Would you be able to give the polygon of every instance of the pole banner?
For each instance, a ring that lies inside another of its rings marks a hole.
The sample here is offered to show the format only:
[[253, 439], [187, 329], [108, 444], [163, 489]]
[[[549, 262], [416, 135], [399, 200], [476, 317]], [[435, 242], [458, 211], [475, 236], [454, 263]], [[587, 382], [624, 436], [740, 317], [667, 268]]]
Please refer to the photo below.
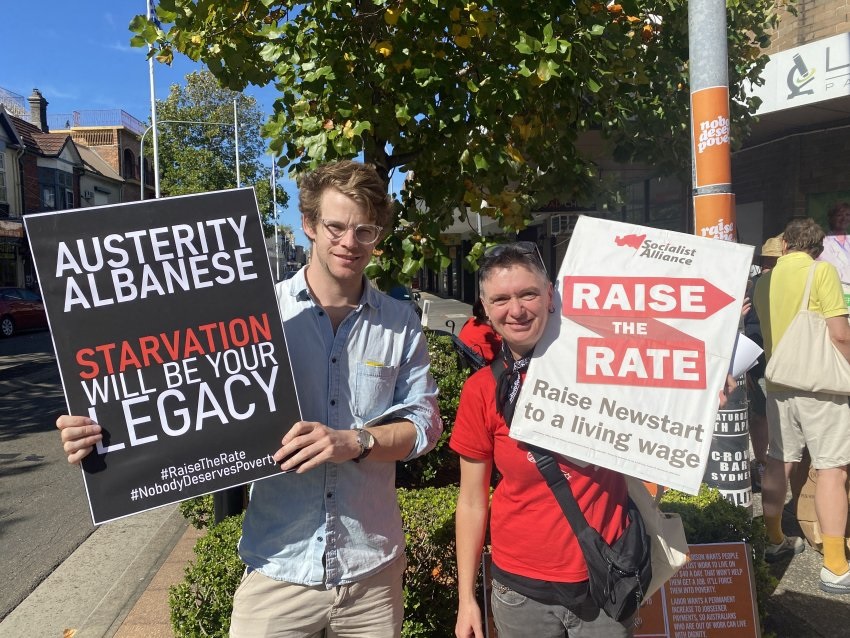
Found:
[[698, 195], [694, 197], [695, 234], [699, 236], [735, 242], [738, 240], [735, 207], [735, 195], [731, 193], [711, 193], [713, 194]]
[[695, 91], [691, 94], [691, 100], [695, 170], [695, 188], [713, 185], [722, 185], [731, 184], [729, 97], [728, 86], [717, 86]]

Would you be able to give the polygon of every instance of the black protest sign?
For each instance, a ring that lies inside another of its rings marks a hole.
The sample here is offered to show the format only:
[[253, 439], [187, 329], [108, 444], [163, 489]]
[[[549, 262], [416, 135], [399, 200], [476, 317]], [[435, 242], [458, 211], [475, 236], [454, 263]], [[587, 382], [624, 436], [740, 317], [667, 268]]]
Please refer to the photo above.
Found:
[[70, 414], [90, 416], [104, 428], [104, 441], [83, 461], [83, 475], [95, 524], [281, 473], [271, 457], [287, 430], [300, 416], [259, 215], [252, 188], [204, 194], [31, 215], [25, 218]]

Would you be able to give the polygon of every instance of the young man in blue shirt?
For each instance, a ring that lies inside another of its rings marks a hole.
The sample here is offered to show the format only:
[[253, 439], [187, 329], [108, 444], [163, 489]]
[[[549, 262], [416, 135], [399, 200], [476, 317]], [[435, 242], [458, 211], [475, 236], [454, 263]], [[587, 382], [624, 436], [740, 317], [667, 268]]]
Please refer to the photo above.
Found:
[[[400, 634], [402, 619], [402, 578], [405, 566], [403, 530], [395, 493], [395, 461], [417, 457], [433, 448], [442, 431], [425, 338], [415, 313], [407, 306], [375, 290], [363, 276], [374, 247], [393, 223], [392, 203], [374, 168], [357, 162], [343, 161], [319, 167], [301, 180], [299, 198], [303, 230], [312, 243], [310, 264], [276, 287], [302, 418], [287, 431], [273, 457], [286, 475], [254, 483], [238, 550], [247, 567], [235, 596], [230, 635], [234, 637], [274, 636], [281, 638], [304, 638], [328, 635], [351, 638], [392, 638]], [[70, 462], [79, 462], [99, 439], [100, 427], [85, 418], [64, 416], [57, 421]]]

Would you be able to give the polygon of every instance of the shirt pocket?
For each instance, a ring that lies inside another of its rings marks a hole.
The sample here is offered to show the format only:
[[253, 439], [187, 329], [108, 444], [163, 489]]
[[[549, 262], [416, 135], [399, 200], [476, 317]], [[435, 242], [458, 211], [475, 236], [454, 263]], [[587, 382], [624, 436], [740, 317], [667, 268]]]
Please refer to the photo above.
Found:
[[356, 368], [354, 402], [354, 415], [367, 421], [383, 414], [392, 404], [398, 370], [397, 366], [379, 366], [359, 362]]

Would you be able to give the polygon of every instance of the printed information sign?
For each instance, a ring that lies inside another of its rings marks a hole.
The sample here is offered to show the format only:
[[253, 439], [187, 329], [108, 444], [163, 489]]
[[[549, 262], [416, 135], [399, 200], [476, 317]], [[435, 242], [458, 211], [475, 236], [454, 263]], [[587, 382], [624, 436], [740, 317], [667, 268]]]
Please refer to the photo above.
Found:
[[699, 491], [710, 448], [720, 389], [724, 386], [739, 322], [753, 247], [684, 234], [581, 216], [578, 221], [558, 277], [554, 315], [539, 342], [520, 393], [510, 431], [512, 437], [581, 461], [592, 463], [693, 494]]
[[256, 200], [252, 188], [115, 205], [29, 215], [25, 218], [70, 414], [90, 416], [104, 428], [104, 440], [83, 460], [83, 477], [95, 525], [174, 502], [281, 474], [271, 456], [286, 431], [300, 416]]
[[690, 560], [652, 597], [640, 608], [634, 638], [758, 638], [761, 634], [757, 613], [750, 549], [744, 542], [690, 545]]

